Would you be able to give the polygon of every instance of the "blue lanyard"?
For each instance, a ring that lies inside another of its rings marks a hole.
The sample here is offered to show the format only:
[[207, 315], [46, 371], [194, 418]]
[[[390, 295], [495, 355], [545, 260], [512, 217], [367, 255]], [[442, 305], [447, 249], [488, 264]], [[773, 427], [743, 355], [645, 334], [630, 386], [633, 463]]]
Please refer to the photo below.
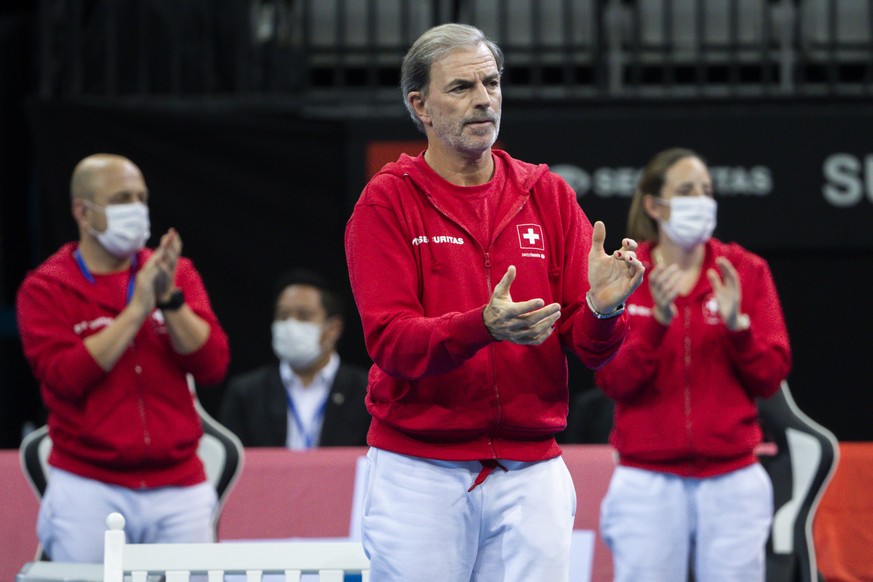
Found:
[[[136, 255], [132, 255], [131, 258], [130, 277], [127, 290], [125, 304], [129, 303], [132, 296], [135, 285], [135, 281], [137, 269], [137, 260]], [[75, 259], [81, 272], [87, 281], [91, 284], [96, 284], [96, 280], [87, 267], [81, 254], [78, 248], [74, 252]]]
[[286, 387], [285, 393], [288, 404], [294, 423], [296, 429], [300, 434], [304, 442], [304, 448], [309, 449], [314, 447], [318, 435], [317, 431], [319, 423], [323, 419], [330, 394], [328, 393], [319, 407], [308, 430], [303, 425], [302, 420], [298, 414], [294, 405], [289, 389]]

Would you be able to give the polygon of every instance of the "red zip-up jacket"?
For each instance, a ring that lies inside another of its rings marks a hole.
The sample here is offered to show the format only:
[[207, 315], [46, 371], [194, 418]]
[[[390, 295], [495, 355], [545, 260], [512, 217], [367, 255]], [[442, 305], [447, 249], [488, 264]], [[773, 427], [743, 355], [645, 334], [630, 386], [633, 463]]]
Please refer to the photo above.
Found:
[[[618, 356], [595, 373], [595, 383], [616, 402], [614, 428], [610, 441], [619, 452], [621, 465], [694, 477], [719, 475], [757, 462], [753, 451], [762, 438], [754, 399], [771, 397], [791, 370], [791, 356], [789, 342], [778, 295], [767, 262], [738, 245], [712, 239], [706, 244], [701, 276], [689, 294], [675, 298], [678, 313], [669, 326], [660, 325], [653, 317], [654, 303], [647, 282], [640, 286], [628, 300], [627, 311], [631, 317], [631, 329]], [[733, 333], [723, 324], [706, 270], [716, 268], [715, 257], [726, 256], [737, 270], [741, 284], [741, 311], [750, 317], [750, 328]], [[651, 270], [652, 242], [641, 244], [636, 255]]]
[[[43, 401], [48, 410], [48, 425], [53, 444], [49, 464], [85, 477], [131, 488], [149, 488], [170, 485], [185, 486], [203, 482], [206, 476], [196, 451], [202, 431], [185, 375], [190, 372], [198, 384], [215, 384], [223, 378], [229, 362], [228, 341], [212, 310], [203, 283], [189, 259], [180, 258], [177, 264], [176, 285], [183, 290], [187, 304], [211, 326], [206, 344], [192, 354], [180, 355], [173, 350], [161, 312], [154, 310], [110, 372], [104, 371], [85, 348], [83, 340], [107, 327], [126, 305], [131, 271], [93, 276], [94, 283], [89, 282], [73, 256], [78, 243], [68, 243], [25, 278], [17, 294], [18, 321], [24, 352], [40, 385]], [[146, 249], [137, 254], [137, 264], [143, 265], [152, 252]]]
[[[495, 174], [491, 183], [503, 186], [493, 217], [483, 219], [472, 199], [483, 192], [482, 186], [466, 190], [448, 183], [427, 166], [422, 154], [414, 158], [405, 155], [384, 167], [366, 186], [347, 225], [345, 242], [351, 285], [362, 321], [367, 349], [375, 364], [370, 370], [367, 405], [373, 417], [367, 441], [370, 445], [403, 454], [445, 460], [504, 459], [522, 461], [544, 460], [561, 454], [553, 435], [565, 427], [568, 403], [566, 347], [591, 367], [598, 367], [615, 355], [626, 332], [626, 315], [606, 320], [595, 319], [586, 305], [587, 265], [592, 229], [569, 185], [542, 165], [533, 165], [514, 160], [503, 151], [494, 150]], [[563, 306], [556, 332], [538, 347], [495, 341], [485, 327], [482, 313], [495, 287], [511, 264], [517, 267], [517, 277], [510, 290], [513, 302], [537, 298]]]

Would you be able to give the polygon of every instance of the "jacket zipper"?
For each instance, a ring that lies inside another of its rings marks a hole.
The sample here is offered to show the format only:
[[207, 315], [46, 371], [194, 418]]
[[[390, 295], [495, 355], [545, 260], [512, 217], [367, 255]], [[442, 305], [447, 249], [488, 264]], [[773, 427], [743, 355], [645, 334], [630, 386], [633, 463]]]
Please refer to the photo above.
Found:
[[[142, 368], [137, 362], [134, 366], [134, 370], [136, 377], [135, 385], [136, 389], [137, 407], [141, 423], [143, 434], [143, 443], [147, 457], [151, 446], [151, 440], [150, 433], [147, 427], [146, 419], [143, 384], [142, 377]], [[131, 344], [130, 349], [135, 354], [136, 352], [135, 339]], [[145, 480], [141, 478], [140, 486], [144, 489], [147, 485]]]
[[[496, 415], [494, 429], [498, 426], [502, 417], [502, 407], [499, 389], [496, 380], [497, 361], [493, 346], [488, 346], [491, 365], [494, 391], [496, 402]], [[511, 221], [519, 214], [529, 201], [529, 195], [522, 200], [507, 214], [505, 218], [494, 230], [491, 234], [491, 239], [488, 243], [489, 248]], [[471, 242], [475, 240], [468, 229], [454, 218], [440, 206], [426, 190], [422, 190], [433, 208], [467, 234]], [[489, 298], [493, 292], [491, 277], [491, 270], [492, 264], [489, 250], [482, 249], [484, 254], [484, 262], [486, 285]], [[487, 440], [492, 456], [496, 461], [497, 455], [493, 445], [493, 428], [492, 433]]]
[[[488, 347], [492, 373], [492, 381], [496, 404], [496, 410], [494, 424], [494, 430], [499, 425], [502, 417], [502, 406], [500, 393], [496, 378], [497, 361], [493, 346]], [[492, 265], [491, 261], [490, 252], [486, 251], [484, 254], [484, 263], [486, 283], [489, 298], [493, 292], [491, 276], [491, 269]], [[494, 450], [492, 438], [493, 434], [492, 428], [492, 435], [489, 435], [488, 444], [493, 458], [497, 459], [496, 451]]]
[[691, 403], [691, 312], [690, 307], [686, 305], [683, 309], [684, 329], [685, 333], [684, 340], [684, 403], [685, 425], [689, 446], [693, 454], [694, 451]]

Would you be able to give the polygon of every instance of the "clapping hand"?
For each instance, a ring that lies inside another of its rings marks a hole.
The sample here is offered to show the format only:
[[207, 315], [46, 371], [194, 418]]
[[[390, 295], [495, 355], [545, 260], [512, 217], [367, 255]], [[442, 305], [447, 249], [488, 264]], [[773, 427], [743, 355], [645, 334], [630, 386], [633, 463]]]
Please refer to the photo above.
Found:
[[604, 222], [598, 221], [593, 224], [592, 242], [588, 259], [589, 297], [593, 307], [599, 314], [606, 314], [618, 309], [641, 283], [646, 269], [636, 256], [637, 243], [633, 239], [623, 238], [621, 249], [607, 255], [604, 249], [606, 233]]
[[182, 243], [178, 233], [174, 228], [170, 228], [167, 233], [162, 236], [160, 244], [151, 258], [149, 262], [153, 260], [158, 271], [154, 280], [155, 293], [158, 301], [166, 301], [175, 289], [175, 282], [176, 266], [181, 253]]
[[677, 264], [666, 265], [658, 265], [654, 268], [649, 277], [649, 286], [653, 300], [655, 304], [654, 315], [655, 319], [663, 325], [668, 326], [677, 313], [677, 309], [674, 303], [675, 299], [678, 294], [682, 273]]
[[137, 272], [136, 277], [136, 282], [131, 302], [139, 306], [146, 314], [152, 310], [159, 301], [166, 301], [172, 293], [175, 287], [175, 280], [176, 264], [181, 253], [182, 243], [176, 230], [172, 228], [162, 236], [160, 245]]
[[509, 266], [501, 281], [497, 284], [491, 297], [483, 312], [483, 320], [488, 330], [495, 339], [525, 345], [540, 345], [551, 335], [554, 325], [561, 316], [559, 303], [545, 304], [544, 300], [539, 298], [521, 302], [514, 302], [511, 297], [510, 288], [516, 276], [516, 266]]
[[713, 289], [718, 305], [720, 317], [728, 328], [733, 331], [740, 331], [748, 328], [750, 324], [749, 316], [740, 312], [742, 295], [741, 284], [737, 271], [726, 257], [717, 257], [716, 262], [719, 271], [710, 268], [707, 272], [707, 276]]

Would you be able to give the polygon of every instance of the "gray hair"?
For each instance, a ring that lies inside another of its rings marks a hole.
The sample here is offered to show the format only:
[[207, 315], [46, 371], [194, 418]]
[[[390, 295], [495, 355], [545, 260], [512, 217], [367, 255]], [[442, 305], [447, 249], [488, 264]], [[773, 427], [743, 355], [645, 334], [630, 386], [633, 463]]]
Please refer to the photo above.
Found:
[[419, 131], [424, 132], [424, 127], [408, 100], [409, 92], [420, 91], [426, 94], [430, 78], [431, 65], [457, 48], [474, 47], [484, 44], [493, 55], [499, 72], [503, 73], [504, 57], [501, 49], [478, 28], [464, 24], [450, 23], [433, 27], [422, 34], [413, 44], [404, 57], [401, 68], [401, 88], [405, 106]]

